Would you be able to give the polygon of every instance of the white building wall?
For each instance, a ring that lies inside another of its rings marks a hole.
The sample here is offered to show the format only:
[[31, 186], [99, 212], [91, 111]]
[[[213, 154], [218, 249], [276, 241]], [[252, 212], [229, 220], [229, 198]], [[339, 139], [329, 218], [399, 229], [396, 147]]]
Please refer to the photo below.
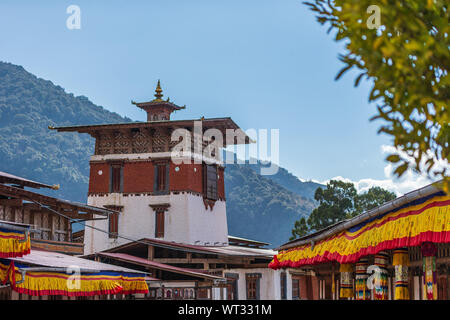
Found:
[[[154, 204], [170, 203], [169, 207], [165, 214], [164, 236], [163, 240], [189, 244], [204, 245], [215, 245], [222, 246], [228, 244], [228, 234], [226, 214], [226, 202], [217, 200], [212, 210], [206, 209], [201, 196], [185, 193], [155, 196], [141, 195], [136, 196], [131, 194], [125, 197], [119, 193], [112, 193], [105, 196], [88, 196], [88, 205], [100, 207], [107, 205], [123, 206], [123, 212], [119, 213], [118, 228], [119, 235], [133, 239], [150, 238], [155, 238], [155, 212], [149, 205]], [[119, 238], [115, 239], [109, 238], [108, 234], [86, 227], [85, 232], [85, 255], [111, 248], [129, 242], [129, 240]], [[108, 232], [108, 220], [98, 220], [85, 223]]]
[[164, 286], [166, 288], [183, 288], [181, 287], [187, 288], [191, 288], [196, 286], [196, 282], [194, 281], [160, 281], [162, 282], [156, 281], [153, 281], [149, 282], [149, 287], [152, 288], [161, 288], [161, 286]]
[[286, 288], [287, 292], [286, 299], [288, 300], [292, 300], [292, 275], [290, 271], [289, 273], [287, 269], [286, 273], [287, 277], [287, 285], [286, 283], [287, 290]]
[[[228, 269], [224, 270], [224, 274], [228, 273], [237, 274], [240, 276], [237, 282], [238, 294], [238, 300], [246, 300], [246, 296], [247, 292], [246, 287], [246, 274], [253, 273], [261, 273], [260, 284], [260, 300], [281, 300], [281, 284], [280, 280], [281, 270], [273, 270], [269, 268], [253, 268], [251, 269]], [[290, 292], [292, 291], [290, 283], [291, 279], [288, 272], [286, 271], [287, 277], [288, 275], [287, 282], [288, 283], [287, 290], [287, 298], [292, 300], [292, 295]]]

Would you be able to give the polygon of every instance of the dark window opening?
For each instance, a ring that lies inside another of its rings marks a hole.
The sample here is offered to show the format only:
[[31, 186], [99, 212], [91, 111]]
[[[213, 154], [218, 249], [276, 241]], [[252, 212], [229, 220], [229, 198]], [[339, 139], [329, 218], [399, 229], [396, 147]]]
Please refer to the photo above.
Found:
[[169, 165], [167, 164], [157, 164], [155, 167], [155, 192], [160, 194], [167, 193], [168, 193], [168, 183], [169, 169], [168, 171]]
[[111, 168], [110, 192], [114, 193], [118, 193], [122, 192], [123, 180], [122, 182], [123, 172], [123, 168], [122, 166], [113, 165]]
[[212, 200], [216, 200], [218, 199], [217, 188], [218, 183], [217, 174], [217, 167], [214, 165], [205, 165], [204, 168], [204, 196], [208, 199]]
[[156, 214], [155, 233], [155, 237], [158, 238], [163, 238], [164, 236], [164, 211], [154, 213]]
[[259, 300], [260, 298], [260, 292], [259, 294], [260, 286], [260, 280], [261, 274], [247, 274], [246, 277], [246, 286], [247, 300]]
[[299, 299], [299, 280], [297, 279], [292, 279], [292, 299]]
[[118, 234], [118, 222], [119, 214], [116, 212], [109, 214], [109, 238], [117, 238]]
[[247, 299], [250, 300], [255, 300], [256, 298], [256, 284], [257, 280], [255, 279], [248, 279], [247, 282]]

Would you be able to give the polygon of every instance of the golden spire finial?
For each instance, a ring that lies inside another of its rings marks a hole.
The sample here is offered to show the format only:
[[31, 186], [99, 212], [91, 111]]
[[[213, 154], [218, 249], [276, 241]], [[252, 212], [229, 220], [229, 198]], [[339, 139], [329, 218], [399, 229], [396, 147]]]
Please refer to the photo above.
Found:
[[161, 100], [162, 96], [163, 98], [162, 90], [160, 84], [160, 80], [158, 80], [157, 86], [155, 90], [155, 92], [156, 92], [154, 96], [156, 97], [156, 100]]

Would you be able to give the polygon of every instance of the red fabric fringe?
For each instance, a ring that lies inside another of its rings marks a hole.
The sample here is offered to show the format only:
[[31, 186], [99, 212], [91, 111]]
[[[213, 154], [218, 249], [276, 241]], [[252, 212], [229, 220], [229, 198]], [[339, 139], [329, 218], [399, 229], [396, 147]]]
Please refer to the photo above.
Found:
[[322, 255], [296, 261], [287, 260], [280, 262], [275, 255], [273, 260], [268, 266], [273, 269], [286, 268], [290, 267], [295, 268], [306, 265], [312, 265], [334, 261], [341, 263], [355, 263], [362, 257], [368, 255], [373, 255], [383, 250], [394, 249], [404, 247], [420, 246], [423, 242], [446, 243], [450, 242], [450, 232], [435, 232], [429, 231], [420, 234], [414, 237], [407, 237], [389, 240], [384, 241], [373, 247], [364, 248], [356, 253], [345, 256], [341, 255], [337, 252], [331, 253], [327, 251]]

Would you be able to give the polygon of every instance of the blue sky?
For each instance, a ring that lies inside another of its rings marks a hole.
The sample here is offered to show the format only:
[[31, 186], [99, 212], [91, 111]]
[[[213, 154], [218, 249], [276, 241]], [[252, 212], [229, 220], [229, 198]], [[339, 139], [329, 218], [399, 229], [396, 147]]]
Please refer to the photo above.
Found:
[[[353, 84], [356, 74], [348, 73], [340, 81], [333, 81], [342, 65], [338, 59], [338, 53], [343, 52], [342, 44], [335, 43], [331, 34], [326, 33], [327, 28], [319, 25], [313, 14], [300, 0], [192, 1], [100, 1], [20, 1], [2, 0], [0, 4], [0, 60], [22, 65], [26, 70], [65, 88], [68, 92], [86, 96], [96, 104], [136, 120], [145, 120], [145, 113], [130, 104], [130, 100], [142, 101], [152, 99], [156, 81], [160, 79], [166, 96], [179, 105], [186, 104], [187, 109], [175, 114], [174, 119], [231, 116], [242, 129], [280, 129], [280, 165], [301, 178], [322, 181], [339, 176], [355, 181], [387, 180], [384, 146], [390, 144], [388, 137], [376, 133], [381, 122], [370, 122], [369, 118], [375, 114], [375, 106], [367, 103], [371, 83], [365, 82], [355, 89]], [[66, 27], [67, 7], [73, 3], [81, 8], [81, 30], [70, 30]]]

